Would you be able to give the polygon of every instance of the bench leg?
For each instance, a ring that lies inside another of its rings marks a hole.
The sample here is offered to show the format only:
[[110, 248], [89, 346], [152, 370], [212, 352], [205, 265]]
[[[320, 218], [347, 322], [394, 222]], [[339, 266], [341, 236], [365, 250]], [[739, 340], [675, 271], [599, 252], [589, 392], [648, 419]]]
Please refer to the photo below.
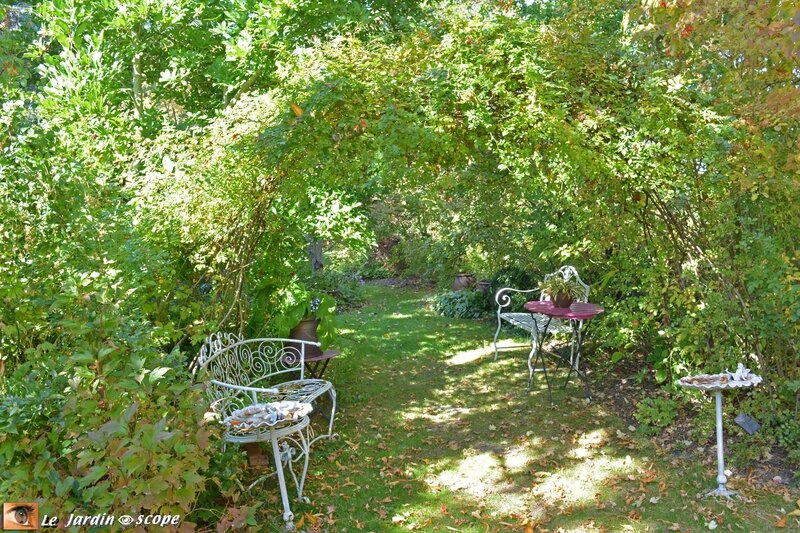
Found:
[[297, 434], [300, 441], [301, 453], [304, 455], [303, 460], [303, 468], [299, 481], [292, 467], [293, 458], [289, 453], [287, 464], [289, 465], [291, 474], [296, 488], [298, 499], [306, 503], [311, 503], [308, 498], [303, 496], [303, 489], [307, 473], [309, 460], [310, 450], [309, 440], [306, 437], [307, 426], [306, 431], [301, 431]]
[[[288, 497], [285, 477], [283, 468], [282, 451], [274, 434], [271, 431], [271, 441], [275, 466], [276, 467], [281, 498], [284, 510], [283, 518], [287, 525], [287, 527], [293, 527], [293, 523], [294, 515], [291, 510]], [[288, 461], [292, 461], [290, 457]]]
[[333, 427], [335, 415], [336, 407], [336, 391], [332, 386], [331, 389], [328, 391], [332, 402], [331, 412], [330, 413], [329, 428], [328, 437], [331, 438], [333, 437]]
[[334, 439], [338, 437], [338, 434], [333, 434], [333, 428], [336, 410], [336, 393], [335, 388], [332, 387], [327, 391], [331, 402], [331, 408], [328, 417], [328, 422], [329, 426], [327, 434], [323, 433], [314, 437], [309, 437], [309, 447], [319, 440], [324, 438], [329, 439]]

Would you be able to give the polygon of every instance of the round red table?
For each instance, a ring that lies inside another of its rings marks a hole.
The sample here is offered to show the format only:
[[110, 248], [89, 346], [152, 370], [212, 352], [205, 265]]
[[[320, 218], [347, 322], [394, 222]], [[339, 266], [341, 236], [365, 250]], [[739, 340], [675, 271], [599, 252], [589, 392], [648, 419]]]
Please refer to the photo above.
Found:
[[[541, 332], [541, 337], [537, 326], [532, 328], [535, 341], [535, 345], [529, 354], [528, 363], [530, 375], [527, 389], [530, 391], [536, 366], [540, 360], [548, 389], [549, 401], [553, 403], [551, 387], [543, 354], [543, 347], [551, 321], [555, 318], [561, 320], [569, 320], [573, 333], [571, 355], [569, 360], [558, 355], [557, 371], [562, 362], [569, 364], [569, 371], [562, 389], [565, 389], [571, 377], [573, 372], [584, 381], [588, 399], [591, 399], [591, 392], [588, 378], [585, 372], [580, 370], [579, 366], [583, 343], [584, 323], [604, 312], [603, 308], [595, 304], [584, 302], [575, 302], [568, 308], [555, 307], [552, 301], [529, 301], [523, 305], [532, 315], [539, 314], [547, 317]], [[534, 316], [534, 325], [538, 324]]]

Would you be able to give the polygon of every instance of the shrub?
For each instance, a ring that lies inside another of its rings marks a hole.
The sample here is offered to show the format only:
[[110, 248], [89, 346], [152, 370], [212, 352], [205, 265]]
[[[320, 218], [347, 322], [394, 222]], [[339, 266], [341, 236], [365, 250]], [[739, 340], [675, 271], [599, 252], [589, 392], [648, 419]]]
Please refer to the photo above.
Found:
[[678, 405], [676, 400], [656, 397], [657, 398], [645, 398], [637, 404], [636, 411], [634, 415], [637, 420], [641, 423], [652, 427], [663, 428], [668, 426], [676, 418]]
[[137, 338], [140, 332], [128, 331], [124, 338], [107, 338], [101, 347], [86, 345], [65, 350], [66, 355], [22, 363], [6, 380], [6, 394], [0, 405], [0, 492], [12, 500], [27, 501], [42, 499], [42, 513], [64, 515], [72, 512], [122, 514], [188, 514], [204, 489], [216, 429], [203, 423], [205, 401], [200, 388], [192, 383], [182, 355], [178, 350], [166, 354], [148, 345], [145, 338]]
[[482, 293], [471, 290], [464, 290], [460, 291], [453, 291], [439, 294], [435, 297], [433, 305], [435, 311], [443, 316], [455, 318], [479, 318], [484, 314], [486, 307], [486, 298]]
[[336, 301], [338, 310], [345, 309], [357, 306], [363, 302], [363, 296], [360, 285], [360, 279], [357, 275], [350, 273], [345, 273], [334, 270], [324, 270], [316, 273], [312, 281], [314, 289], [333, 296]]

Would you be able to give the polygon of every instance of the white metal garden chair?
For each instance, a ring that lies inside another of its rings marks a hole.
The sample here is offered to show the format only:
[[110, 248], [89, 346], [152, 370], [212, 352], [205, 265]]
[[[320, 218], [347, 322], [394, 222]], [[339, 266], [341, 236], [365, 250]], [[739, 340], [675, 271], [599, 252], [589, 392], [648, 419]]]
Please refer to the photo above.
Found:
[[[319, 379], [304, 379], [305, 352], [308, 346], [320, 346], [315, 342], [278, 338], [244, 339], [232, 334], [218, 333], [208, 337], [191, 367], [194, 376], [207, 380], [207, 394], [211, 408], [226, 425], [225, 441], [239, 443], [270, 442], [284, 510], [283, 519], [290, 525], [294, 517], [289, 504], [284, 469], [287, 465], [296, 486], [298, 498], [303, 499], [302, 491], [306, 476], [311, 445], [318, 439], [332, 437], [336, 405], [336, 394], [331, 382]], [[328, 433], [314, 436], [307, 413], [312, 403], [326, 393], [330, 396], [331, 404]], [[298, 416], [285, 418], [274, 416], [265, 422], [266, 415], [287, 406], [300, 412]], [[299, 480], [292, 466], [302, 459], [303, 464]], [[254, 424], [246, 416], [257, 412], [262, 423]], [[304, 404], [308, 405], [308, 409], [301, 409]]]
[[[541, 289], [521, 289], [506, 287], [497, 291], [495, 300], [498, 305], [497, 312], [497, 329], [494, 337], [495, 359], [497, 359], [499, 350], [497, 342], [501, 329], [503, 321], [522, 329], [530, 334], [532, 351], [539, 340], [539, 334], [543, 330], [548, 317], [538, 314], [533, 314], [526, 311], [518, 312], [511, 310], [513, 302], [512, 294], [530, 294], [539, 293], [539, 300], [549, 300], [549, 296], [542, 294]], [[545, 276], [545, 280], [549, 279], [554, 276], [560, 276], [567, 280], [575, 279], [583, 289], [583, 293], [577, 301], [588, 302], [590, 287], [581, 280], [575, 267], [566, 264], [554, 272]], [[557, 319], [551, 319], [548, 329], [548, 333], [572, 333], [573, 329], [566, 323]], [[573, 343], [570, 359], [570, 364], [574, 364], [577, 370], [580, 361], [573, 361], [574, 355], [574, 345]], [[507, 348], [514, 348], [517, 346], [511, 346]]]

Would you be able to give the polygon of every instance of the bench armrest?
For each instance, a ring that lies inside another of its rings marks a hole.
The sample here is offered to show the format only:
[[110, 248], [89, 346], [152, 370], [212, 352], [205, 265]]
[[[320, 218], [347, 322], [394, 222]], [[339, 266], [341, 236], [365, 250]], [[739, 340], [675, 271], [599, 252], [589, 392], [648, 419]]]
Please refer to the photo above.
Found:
[[510, 293], [528, 294], [537, 292], [541, 293], [539, 289], [528, 289], [526, 290], [509, 287], [505, 287], [498, 290], [495, 296], [495, 300], [498, 305], [498, 314], [502, 308], [510, 306], [512, 302], [512, 299]]

